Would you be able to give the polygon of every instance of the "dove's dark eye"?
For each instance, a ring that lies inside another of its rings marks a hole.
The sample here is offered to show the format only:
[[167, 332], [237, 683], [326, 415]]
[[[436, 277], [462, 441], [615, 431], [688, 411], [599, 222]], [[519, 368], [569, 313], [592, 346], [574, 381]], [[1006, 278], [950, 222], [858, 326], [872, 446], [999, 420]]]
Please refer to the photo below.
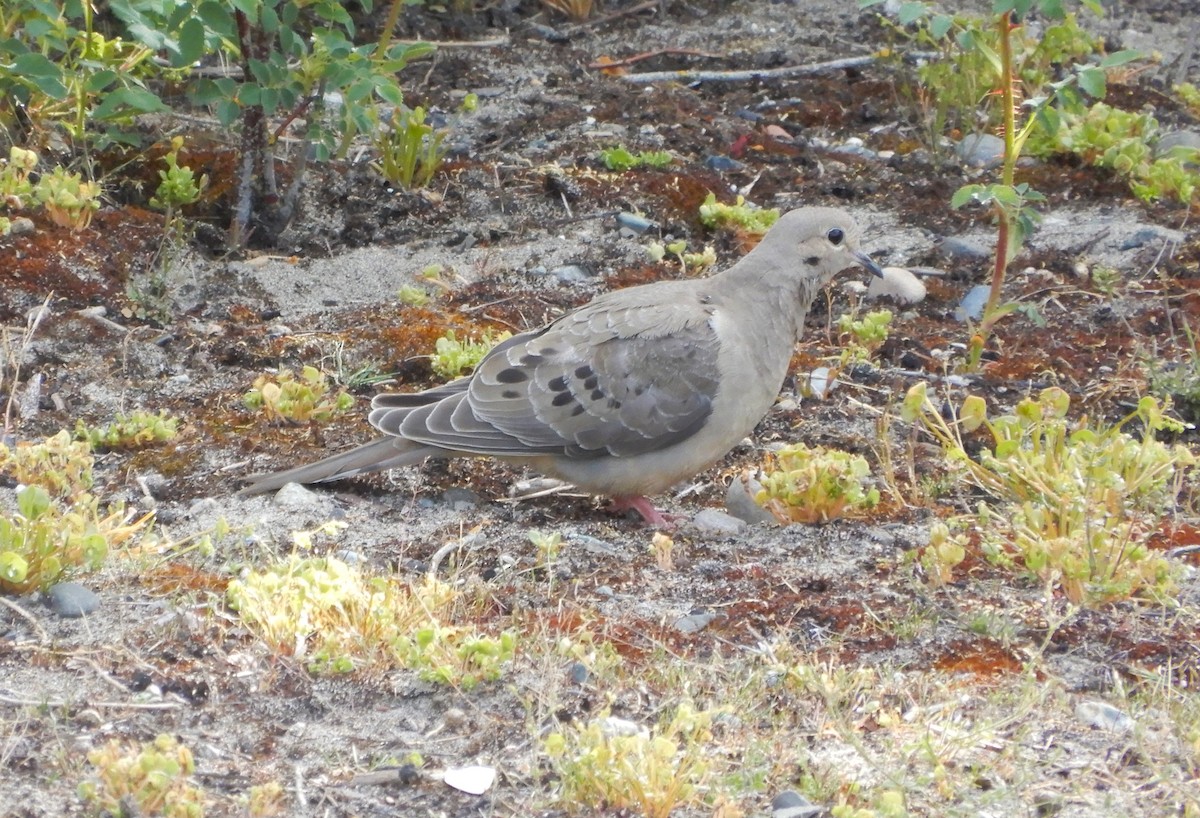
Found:
[[831, 228], [827, 234], [827, 238], [831, 244], [836, 246], [841, 244], [844, 238], [844, 231], [839, 228]]

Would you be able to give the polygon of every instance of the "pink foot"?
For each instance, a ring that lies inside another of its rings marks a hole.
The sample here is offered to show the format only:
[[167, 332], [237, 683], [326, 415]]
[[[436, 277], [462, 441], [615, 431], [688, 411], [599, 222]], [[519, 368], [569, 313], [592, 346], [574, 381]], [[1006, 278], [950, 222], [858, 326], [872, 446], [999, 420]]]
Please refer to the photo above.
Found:
[[665, 514], [656, 508], [647, 497], [640, 495], [622, 495], [612, 497], [610, 502], [609, 509], [616, 512], [632, 510], [636, 511], [648, 526], [659, 528], [674, 529], [677, 525], [680, 515]]

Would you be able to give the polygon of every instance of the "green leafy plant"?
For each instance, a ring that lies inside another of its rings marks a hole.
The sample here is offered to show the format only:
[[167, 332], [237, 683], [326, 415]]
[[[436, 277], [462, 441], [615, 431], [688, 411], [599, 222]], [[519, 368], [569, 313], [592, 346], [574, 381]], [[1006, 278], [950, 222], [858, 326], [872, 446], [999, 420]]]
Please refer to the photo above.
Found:
[[120, 816], [135, 814], [168, 818], [201, 818], [204, 814], [204, 792], [192, 783], [195, 765], [191, 751], [171, 736], [164, 734], [152, 741], [133, 748], [115, 739], [88, 754], [88, 759], [95, 769], [95, 776], [79, 785], [79, 794], [96, 814]]
[[873, 353], [881, 347], [887, 339], [893, 314], [886, 309], [867, 313], [860, 318], [848, 313], [841, 316], [836, 323], [840, 332], [850, 335], [851, 343], [844, 348], [840, 360], [842, 366], [855, 362], [868, 361]]
[[69, 497], [83, 494], [93, 486], [93, 459], [90, 445], [85, 441], [73, 441], [68, 431], [64, 430], [37, 443], [19, 443], [12, 448], [0, 443], [0, 472], [11, 475], [19, 484], [40, 486], [56, 497]]
[[[37, 0], [9, 0], [0, 11], [0, 96], [16, 104], [0, 106], [0, 126], [9, 133], [17, 132], [17, 110], [22, 111], [36, 134], [59, 130], [71, 142], [84, 149], [138, 141], [132, 122], [136, 115], [167, 110], [165, 104], [147, 87], [150, 79], [175, 79], [182, 75], [153, 61], [160, 46], [177, 69], [193, 61], [169, 46], [175, 42], [166, 36], [154, 43], [142, 42], [138, 37], [109, 37], [97, 30], [93, 3], [48, 3]], [[126, 0], [111, 4], [115, 13], [131, 4]], [[159, 32], [144, 31], [150, 39]]]
[[[989, 419], [983, 399], [968, 396], [952, 425], [928, 397], [926, 383], [910, 388], [902, 408], [903, 418], [917, 422], [941, 444], [951, 464], [964, 469], [970, 479], [993, 498], [993, 506], [981, 505], [977, 518], [987, 556], [1000, 563], [1018, 560], [1031, 572], [1078, 604], [1096, 605], [1136, 595], [1163, 600], [1174, 590], [1169, 562], [1145, 546], [1147, 535], [1159, 526], [1181, 489], [1185, 472], [1196, 464], [1196, 458], [1183, 445], [1168, 445], [1156, 440], [1156, 432], [1182, 430], [1182, 425], [1167, 416], [1156, 398], [1141, 398], [1136, 411], [1111, 428], [1095, 428], [1081, 423], [1076, 429], [1068, 422], [1069, 396], [1059, 388], [1045, 389], [1038, 397], [1021, 400], [1012, 414]], [[982, 450], [977, 461], [967, 454], [962, 435], [984, 428], [994, 444]], [[1138, 437], [1123, 431], [1124, 426], [1135, 419], [1143, 426]]]
[[311, 421], [324, 422], [354, 406], [354, 398], [342, 389], [331, 393], [331, 386], [325, 374], [313, 366], [304, 366], [298, 379], [289, 369], [281, 369], [276, 376], [260, 375], [255, 381], [251, 389], [243, 397], [243, 404], [249, 409], [263, 412], [273, 422], [301, 423]]
[[600, 152], [600, 159], [608, 169], [617, 172], [622, 172], [641, 167], [648, 167], [659, 169], [669, 166], [673, 161], [672, 155], [666, 151], [644, 151], [634, 154], [622, 145], [611, 148], [605, 149]]
[[250, 573], [228, 585], [228, 604], [274, 651], [306, 660], [312, 673], [346, 673], [361, 669], [409, 668], [426, 680], [470, 688], [482, 681], [497, 679], [515, 650], [515, 636], [509, 630], [494, 636], [446, 623], [462, 592], [429, 576], [411, 587], [392, 577], [371, 577], [335, 558], [304, 558], [293, 556], [283, 563]]
[[444, 378], [454, 378], [475, 367], [496, 344], [511, 337], [511, 333], [504, 331], [497, 335], [493, 335], [491, 330], [484, 331], [479, 341], [459, 340], [452, 329], [436, 341], [434, 354], [431, 358], [431, 367], [436, 374]]
[[628, 811], [646, 818], [669, 818], [677, 809], [698, 803], [712, 772], [705, 746], [711, 739], [712, 711], [697, 711], [688, 704], [680, 704], [668, 725], [651, 731], [630, 731], [623, 729], [627, 723], [602, 717], [585, 724], [563, 727], [549, 734], [543, 742], [542, 749], [558, 776], [559, 804], [571, 813], [599, 809]]
[[1126, 112], [1098, 101], [1084, 112], [1060, 112], [1048, 109], [1044, 115], [1045, 127], [1038, 130], [1031, 139], [1030, 152], [1035, 154], [1068, 153], [1080, 156], [1087, 164], [1113, 170], [1118, 176], [1127, 179], [1134, 194], [1145, 201], [1173, 198], [1185, 204], [1192, 204], [1200, 187], [1200, 172], [1192, 169], [1200, 160], [1200, 150], [1180, 146], [1161, 156], [1155, 156], [1153, 148], [1159, 129], [1157, 120], [1148, 112]]
[[119, 504], [102, 513], [95, 496], [85, 493], [68, 500], [53, 498], [42, 486], [26, 485], [17, 489], [17, 513], [12, 516], [0, 515], [0, 590], [20, 594], [35, 588], [45, 589], [76, 569], [83, 568], [94, 570], [101, 565], [112, 547], [126, 541], [146, 527], [152, 515], [148, 514], [133, 522]]
[[447, 133], [443, 130], [436, 130], [426, 122], [426, 111], [420, 107], [410, 109], [400, 106], [395, 109], [390, 129], [382, 131], [376, 136], [375, 145], [381, 160], [374, 166], [388, 181], [407, 190], [425, 188], [441, 166], [446, 150], [441, 146]]
[[57, 225], [78, 231], [84, 229], [90, 225], [94, 212], [99, 209], [101, 188], [97, 182], [85, 182], [80, 174], [70, 172], [56, 165], [48, 174], [43, 174], [33, 192], [34, 198], [45, 210], [50, 219]]
[[[1032, 205], [1045, 199], [1026, 183], [1015, 183], [1015, 169], [1034, 128], [1046, 126], [1048, 111], [1081, 111], [1085, 96], [1100, 100], [1106, 93], [1107, 71], [1139, 58], [1136, 52], [1124, 51], [1104, 56], [1096, 64], [1079, 62], [1096, 44], [1080, 32], [1060, 0], [993, 0], [989, 24], [963, 24], [961, 19], [934, 13], [926, 3], [908, 2], [901, 9], [901, 24], [923, 22], [931, 39], [946, 40], [948, 47], [971, 57], [961, 67], [979, 77], [978, 88], [988, 88], [997, 106], [997, 127], [1005, 145], [998, 182], [968, 184], [957, 190], [950, 203], [956, 209], [973, 202], [991, 209], [997, 221], [996, 249], [989, 294], [981, 320], [968, 345], [967, 369], [976, 370], [996, 322], [1017, 309], [1015, 305], [1002, 303], [1002, 290], [1009, 263], [1033, 229], [1039, 216]], [[1032, 9], [1058, 27], [1055, 36], [1027, 50], [1020, 46], [1031, 41], [1022, 20]], [[1064, 58], [1074, 61], [1062, 67], [1065, 77], [1051, 82], [1049, 67]], [[1103, 12], [1098, 0], [1083, 0], [1083, 5], [1098, 15]], [[874, 6], [883, 0], [860, 0], [860, 7]], [[947, 38], [957, 28], [952, 46]]]
[[112, 422], [99, 427], [90, 427], [81, 420], [76, 422], [75, 438], [87, 442], [93, 450], [110, 449], [137, 449], [173, 439], [177, 433], [179, 420], [171, 416], [165, 411], [154, 414], [136, 410], [129, 415], [117, 414]]
[[868, 464], [861, 456], [823, 447], [810, 448], [801, 442], [785, 447], [769, 456], [761, 481], [762, 487], [755, 498], [757, 503], [768, 510], [782, 523], [823, 523], [837, 518], [858, 515], [878, 504], [880, 497], [878, 489], [870, 485], [871, 476]]
[[735, 203], [730, 205], [717, 202], [715, 195], [710, 192], [699, 209], [700, 221], [709, 228], [721, 226], [737, 228], [753, 234], [764, 234], [780, 217], [779, 209], [762, 209], [747, 203], [742, 195], [737, 196]]
[[1200, 421], [1200, 337], [1186, 321], [1182, 327], [1182, 337], [1178, 346], [1183, 352], [1179, 360], [1172, 360], [1160, 354], [1145, 354], [1141, 355], [1146, 370], [1149, 374], [1150, 391], [1161, 399], [1171, 401], [1182, 417], [1194, 423]]

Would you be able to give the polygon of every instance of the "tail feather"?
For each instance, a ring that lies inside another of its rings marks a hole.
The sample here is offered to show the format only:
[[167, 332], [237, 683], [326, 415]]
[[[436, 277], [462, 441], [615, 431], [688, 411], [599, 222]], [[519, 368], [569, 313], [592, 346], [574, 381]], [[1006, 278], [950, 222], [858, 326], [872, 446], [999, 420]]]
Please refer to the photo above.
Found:
[[256, 474], [247, 477], [249, 484], [237, 492], [237, 496], [245, 496], [274, 491], [291, 482], [306, 484], [332, 481], [372, 472], [414, 464], [437, 452], [436, 449], [398, 437], [387, 436], [347, 451], [313, 463], [299, 466], [280, 472]]

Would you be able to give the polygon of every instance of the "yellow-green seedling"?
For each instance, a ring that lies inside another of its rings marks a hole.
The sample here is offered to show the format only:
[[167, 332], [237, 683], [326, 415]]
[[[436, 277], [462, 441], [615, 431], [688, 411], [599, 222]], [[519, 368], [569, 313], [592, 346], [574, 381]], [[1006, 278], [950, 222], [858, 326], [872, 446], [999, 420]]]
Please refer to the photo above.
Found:
[[[1168, 416], [1156, 398], [1142, 397], [1135, 411], [1112, 427], [1068, 420], [1070, 396], [1054, 387], [1019, 402], [1012, 413], [989, 419], [984, 401], [976, 396], [967, 397], [953, 422], [947, 421], [929, 398], [925, 382], [911, 387], [902, 407], [903, 418], [919, 422], [942, 446], [947, 458], [994, 500], [981, 506], [976, 519], [986, 556], [1000, 564], [1018, 562], [1052, 588], [1059, 588], [1070, 601], [1091, 606], [1135, 596], [1166, 602], [1175, 589], [1171, 563], [1145, 545], [1148, 537], [1174, 508], [1188, 470], [1196, 465], [1196, 457], [1184, 445], [1159, 442], [1157, 432], [1179, 432], [1183, 425]], [[973, 460], [964, 447], [962, 433], [985, 428], [994, 443]], [[1135, 419], [1142, 426], [1137, 436], [1123, 430]]]
[[420, 107], [410, 109], [400, 105], [394, 111], [391, 129], [380, 129], [374, 145], [381, 159], [374, 166], [386, 180], [408, 191], [426, 187], [440, 168], [446, 153], [442, 145], [447, 131], [436, 129], [426, 122], [426, 111]]
[[209, 182], [206, 174], [197, 178], [191, 167], [179, 165], [179, 153], [184, 143], [183, 137], [177, 136], [171, 140], [171, 148], [163, 157], [167, 167], [159, 171], [160, 182], [154, 195], [150, 200], [150, 206], [167, 211], [169, 218], [177, 208], [196, 203]]
[[407, 306], [418, 307], [424, 306], [429, 302], [431, 298], [429, 290], [423, 287], [412, 285], [405, 285], [400, 287], [398, 294], [399, 301]]
[[36, 485], [23, 485], [17, 488], [17, 513], [11, 516], [0, 514], [0, 590], [20, 594], [36, 588], [44, 589], [78, 569], [96, 569], [101, 565], [111, 548], [128, 540], [146, 528], [152, 518], [152, 513], [135, 520], [119, 504], [102, 511], [96, 498], [86, 493], [78, 495], [69, 501], [53, 499], [43, 487]]
[[30, 178], [31, 173], [35, 170], [39, 161], [38, 155], [33, 151], [14, 146], [10, 150], [9, 159], [0, 165], [0, 207], [15, 211], [24, 209], [33, 198], [34, 185]]
[[313, 673], [338, 673], [405, 668], [416, 671], [422, 679], [469, 689], [483, 681], [498, 679], [515, 650], [515, 635], [509, 630], [494, 636], [449, 622], [463, 592], [430, 576], [411, 586], [391, 576], [371, 576], [335, 558], [302, 558], [294, 556], [280, 564], [247, 574], [229, 585], [226, 599], [247, 625], [276, 652], [304, 660]]
[[707, 227], [733, 227], [754, 234], [764, 234], [780, 217], [780, 211], [776, 209], [764, 209], [748, 204], [740, 194], [733, 205], [718, 203], [714, 194], [710, 192], [699, 208], [700, 221]]
[[953, 569], [964, 561], [966, 554], [966, 537], [960, 532], [952, 534], [950, 527], [940, 520], [931, 527], [928, 544], [920, 550], [919, 561], [931, 584], [936, 587], [949, 583], [953, 576]]
[[87, 442], [93, 450], [138, 449], [173, 439], [177, 434], [179, 421], [164, 410], [154, 414], [135, 409], [129, 416], [118, 413], [112, 422], [98, 427], [90, 427], [82, 421], [76, 421], [75, 438]]
[[342, 389], [332, 392], [328, 377], [314, 366], [304, 366], [298, 379], [289, 369], [281, 369], [276, 376], [260, 375], [255, 381], [251, 389], [243, 397], [243, 404], [249, 409], [263, 412], [273, 423], [301, 423], [310, 421], [325, 422], [354, 406], [354, 398]]
[[271, 818], [285, 814], [287, 805], [283, 787], [276, 781], [270, 781], [263, 784], [251, 786], [246, 794], [239, 799], [244, 807], [244, 814], [249, 818]]
[[571, 813], [591, 813], [598, 809], [619, 812], [625, 811], [648, 818], [668, 818], [678, 809], [698, 804], [708, 792], [712, 772], [707, 745], [712, 738], [713, 711], [697, 711], [687, 703], [680, 705], [667, 725], [651, 730], [642, 730], [630, 722], [603, 716], [587, 723], [565, 726], [549, 734], [543, 741], [542, 748], [558, 778], [558, 805]]
[[850, 336], [850, 343], [843, 350], [840, 360], [842, 367], [852, 363], [868, 361], [873, 353], [879, 349], [887, 339], [893, 315], [889, 310], [880, 310], [867, 313], [861, 317], [856, 317], [852, 314], [844, 314], [837, 320], [837, 326], [840, 331]]
[[192, 783], [195, 765], [191, 751], [171, 736], [162, 734], [152, 742], [135, 747], [114, 740], [88, 754], [88, 759], [94, 768], [93, 776], [79, 785], [79, 795], [87, 803], [94, 814], [119, 816], [138, 815], [168, 818], [201, 818], [204, 814], [204, 792]]
[[75, 441], [65, 429], [38, 443], [17, 443], [12, 448], [0, 443], [0, 472], [7, 474], [21, 484], [40, 486], [56, 497], [76, 496], [85, 493], [93, 484], [93, 458], [90, 444], [86, 440]]
[[782, 523], [821, 523], [843, 517], [858, 516], [877, 505], [880, 499], [880, 491], [871, 484], [871, 473], [867, 461], [861, 456], [825, 447], [809, 447], [801, 442], [785, 447], [769, 456], [761, 481], [762, 487], [755, 498], [757, 503], [768, 510]]
[[491, 330], [485, 330], [479, 341], [459, 340], [452, 329], [436, 340], [435, 352], [431, 357], [431, 367], [436, 374], [444, 378], [455, 378], [474, 368], [496, 344], [511, 337], [511, 333], [506, 331], [494, 336]]
[[600, 151], [600, 159], [609, 170], [622, 172], [641, 167], [649, 167], [662, 170], [673, 162], [673, 157], [668, 151], [643, 151], [636, 154], [632, 153], [622, 145]]
[[94, 212], [99, 209], [100, 203], [101, 186], [96, 182], [85, 182], [78, 173], [72, 173], [57, 165], [48, 173], [42, 175], [34, 190], [34, 199], [44, 207], [50, 219], [56, 224], [76, 231], [85, 229], [90, 225]]
[[1191, 112], [1193, 116], [1200, 117], [1200, 88], [1191, 83], [1182, 83], [1174, 85], [1172, 89], [1175, 94], [1188, 108]]

